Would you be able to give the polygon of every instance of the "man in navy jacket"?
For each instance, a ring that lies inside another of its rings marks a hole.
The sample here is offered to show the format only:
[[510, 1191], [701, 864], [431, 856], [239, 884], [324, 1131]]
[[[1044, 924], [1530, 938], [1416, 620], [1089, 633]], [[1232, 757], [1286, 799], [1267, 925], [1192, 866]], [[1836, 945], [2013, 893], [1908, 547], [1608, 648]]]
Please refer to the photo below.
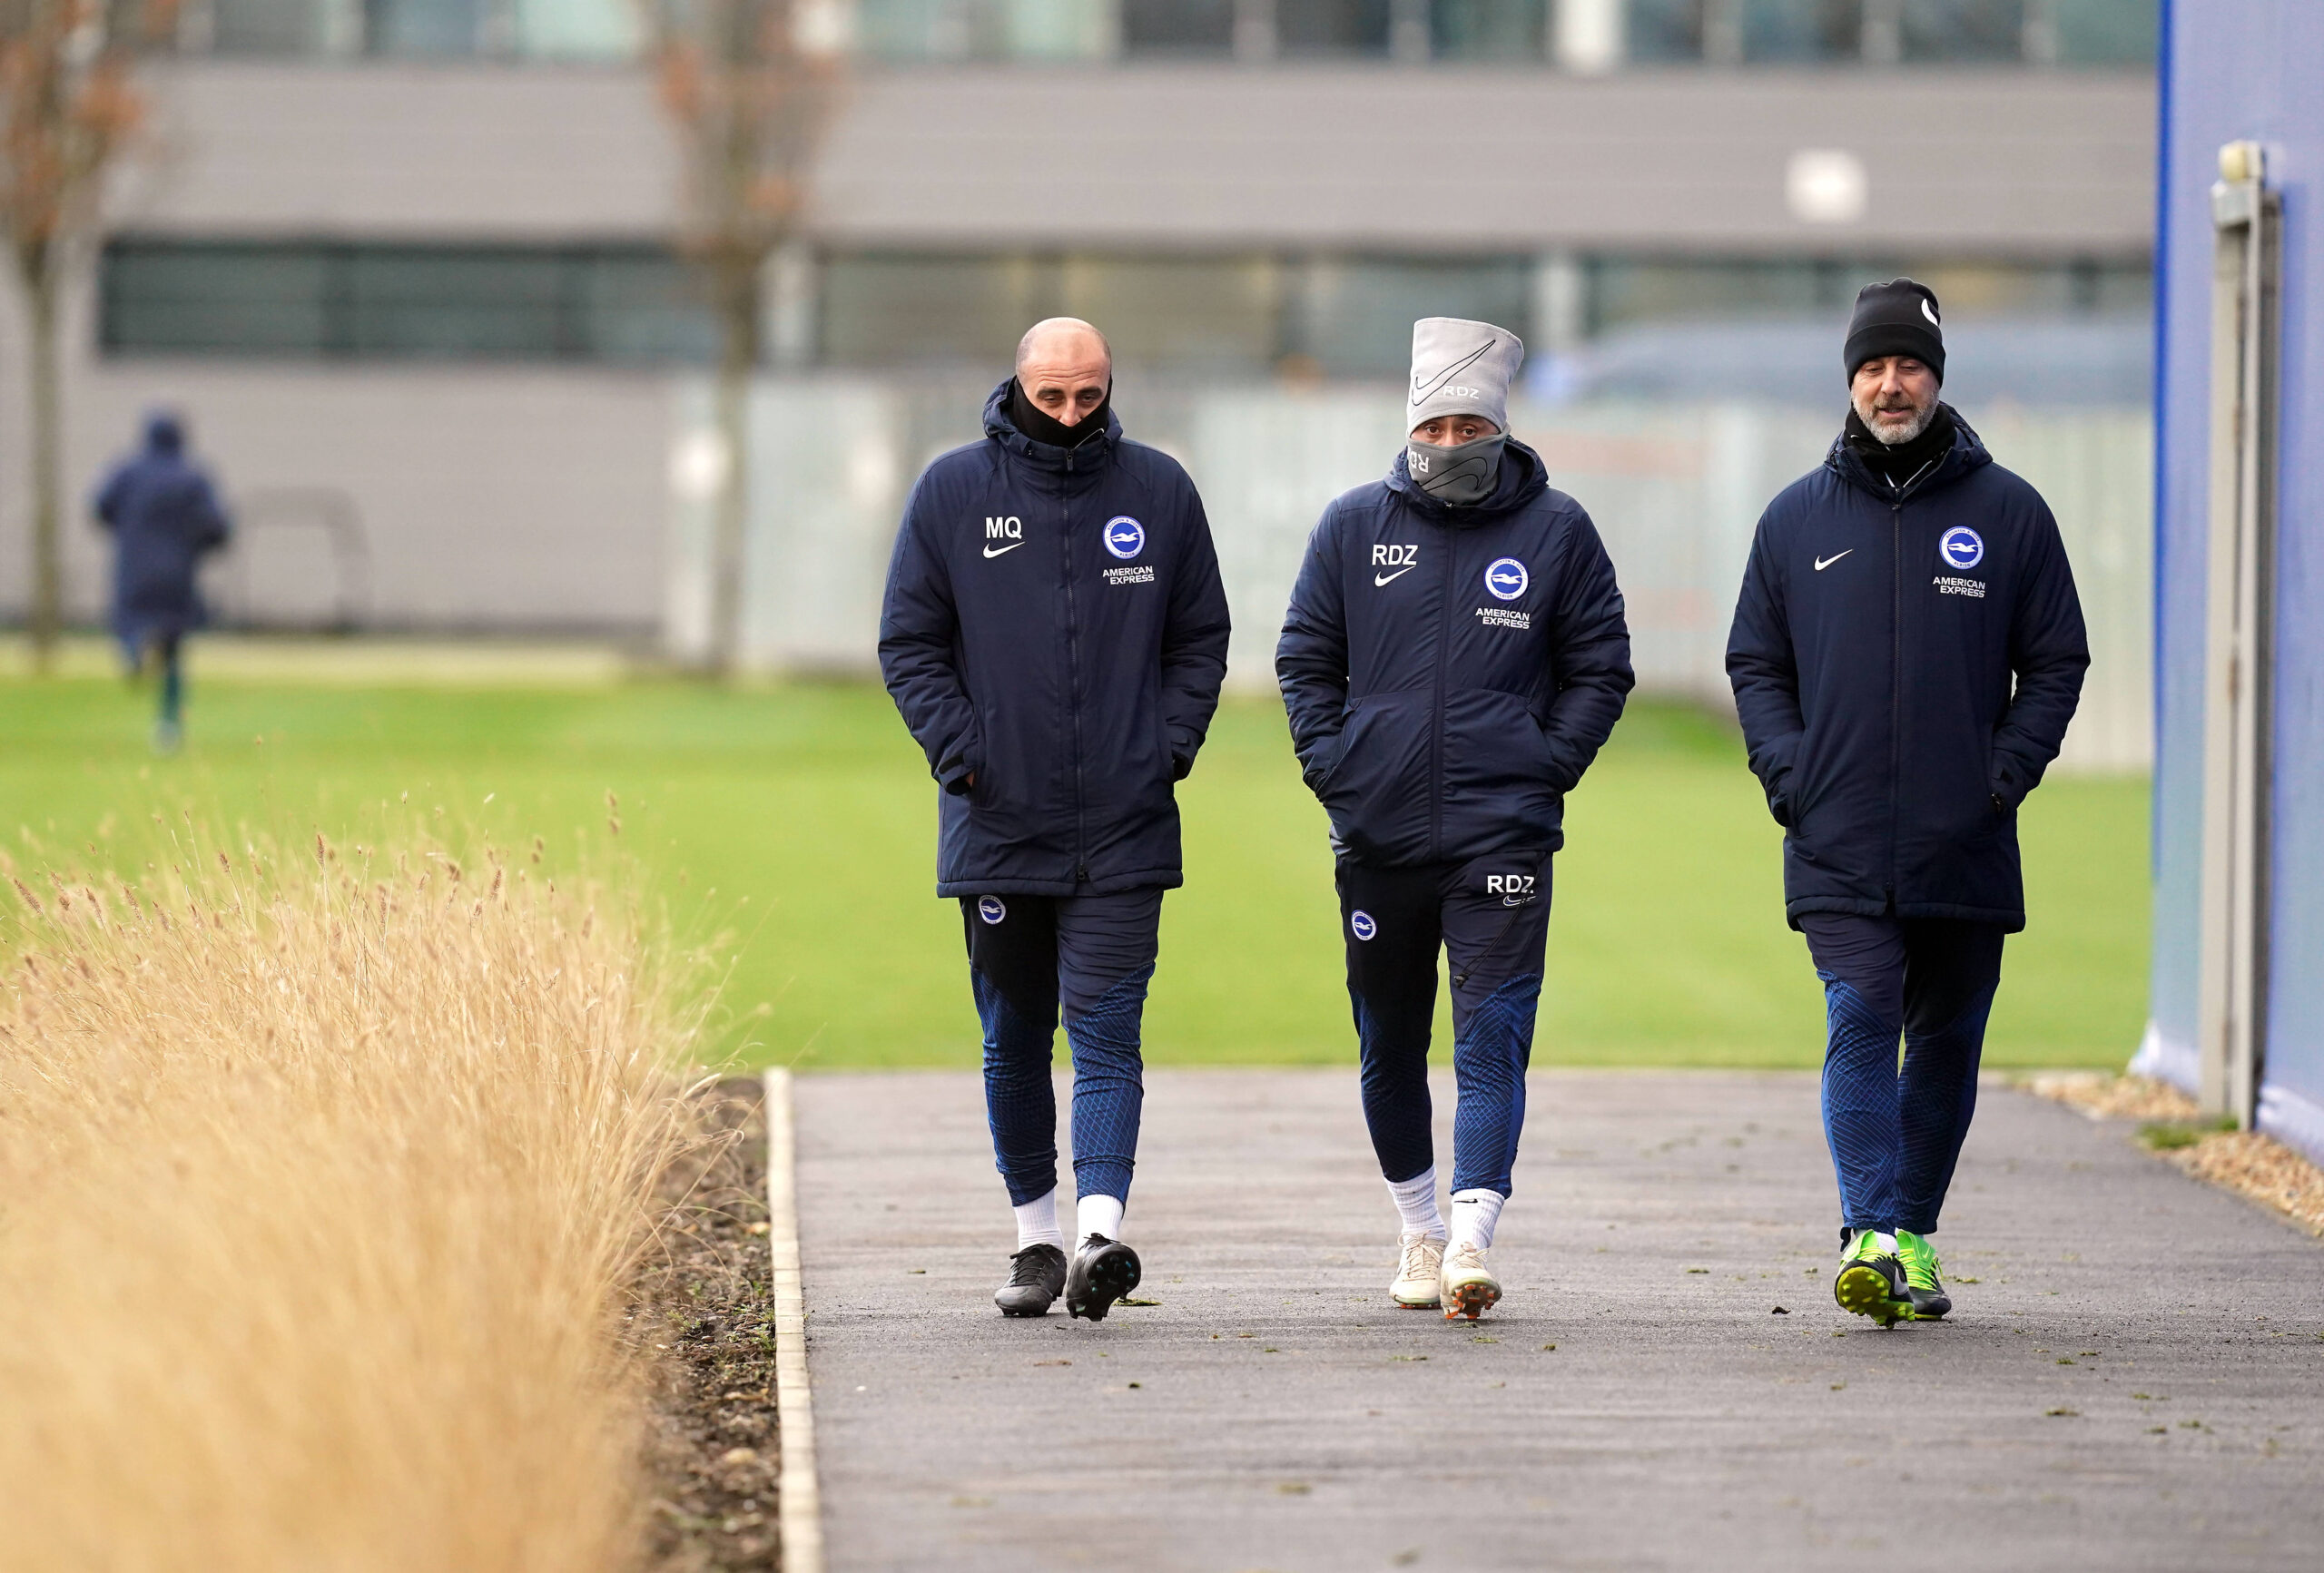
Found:
[[[1514, 334], [1483, 322], [1427, 318], [1415, 324], [1407, 445], [1383, 481], [1356, 488], [1330, 504], [1312, 536], [1278, 644], [1277, 669], [1302, 772], [1330, 815], [1366, 1122], [1402, 1226], [1393, 1301], [1475, 1317], [1502, 1292], [1486, 1260], [1516, 1153], [1545, 948], [1552, 855], [1562, 843], [1561, 806], [1617, 723], [1632, 681], [1623, 605], [1610, 561], [1589, 517], [1572, 497], [1551, 488], [1540, 457], [1507, 435], [1506, 394], [1523, 351]], [[1452, 973], [1457, 1094], [1450, 1235], [1438, 1210], [1426, 1073], [1440, 945]]]
[[[1019, 1248], [996, 1301], [1006, 1315], [1042, 1315], [1061, 1292], [1071, 1315], [1100, 1319], [1142, 1274], [1137, 1253], [1118, 1240], [1143, 1100], [1139, 1024], [1156, 959], [1162, 890], [1183, 883], [1175, 782], [1188, 775], [1215, 709], [1226, 666], [1229, 617], [1206, 516], [1190, 478], [1167, 455], [1125, 438], [1110, 406], [1111, 353], [1095, 328], [1073, 319], [1038, 323], [1019, 345], [1016, 371], [986, 402], [983, 440], [937, 457], [913, 488], [897, 539], [884, 597], [879, 652], [887, 685], [939, 783], [939, 896], [959, 898], [984, 1044], [986, 1098], [998, 1163], [1018, 1217]], [[1056, 1117], [1049, 1062], [1060, 1001], [1074, 1062], [1073, 1140], [1078, 1247], [1068, 1265], [1056, 1212]]]
[[207, 618], [195, 578], [201, 557], [226, 544], [231, 526], [208, 477], [184, 453], [183, 428], [176, 416], [158, 411], [147, 418], [143, 451], [113, 469], [94, 502], [93, 511], [100, 526], [114, 534], [116, 551], [113, 611], [114, 628], [133, 673], [143, 670], [150, 655], [159, 667], [160, 707], [153, 741], [158, 752], [175, 752], [182, 737], [182, 642]]
[[2056, 523], [2032, 486], [1994, 463], [1974, 432], [1937, 397], [1945, 364], [1939, 302], [1925, 287], [1903, 278], [1860, 292], [1844, 352], [1853, 410], [1822, 467], [1779, 494], [1758, 523], [1727, 654], [1750, 762], [1785, 836], [1787, 915], [1806, 938], [1828, 1001], [1822, 1104], [1842, 1200], [1843, 1261], [1834, 1288], [1842, 1307], [1882, 1321], [1942, 1317], [1951, 1307], [1930, 1243], [1973, 1110], [1983, 1035], [1999, 977], [2004, 935], [2024, 926], [2016, 812], [2060, 748], [2089, 663], [2083, 622]]

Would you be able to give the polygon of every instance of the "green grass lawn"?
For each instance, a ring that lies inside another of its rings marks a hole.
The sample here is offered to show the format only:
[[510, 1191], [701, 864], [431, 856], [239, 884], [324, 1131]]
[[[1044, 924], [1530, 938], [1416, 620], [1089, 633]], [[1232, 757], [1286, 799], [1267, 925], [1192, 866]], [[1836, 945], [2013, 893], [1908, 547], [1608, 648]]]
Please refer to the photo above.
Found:
[[[806, 1065], [971, 1065], [977, 1054], [956, 906], [932, 898], [934, 789], [884, 694], [868, 685], [732, 690], [646, 682], [575, 691], [334, 689], [210, 683], [196, 691], [186, 754], [157, 761], [143, 747], [147, 700], [114, 682], [0, 682], [0, 827], [20, 866], [94, 860], [131, 870], [154, 855], [154, 813], [292, 837], [372, 838], [414, 812], [457, 841], [476, 828], [509, 848], [544, 839], [551, 869], [604, 868], [626, 856], [685, 934], [733, 931], [723, 1039], [748, 1059]], [[1542, 1063], [1812, 1066], [1820, 1055], [1821, 992], [1781, 912], [1777, 834], [1726, 729], [1682, 707], [1636, 704], [1568, 809], [1537, 1057]], [[1322, 813], [1300, 785], [1277, 705], [1239, 701], [1225, 707], [1196, 775], [1184, 787], [1188, 885], [1166, 901], [1163, 957], [1147, 1018], [1148, 1055], [1157, 1062], [1346, 1062], [1353, 1054]], [[2119, 1066], [2134, 1047], [2145, 1012], [2148, 934], [2147, 790], [2143, 782], [2053, 781], [2023, 814], [2032, 928], [2013, 942], [1987, 1056], [1999, 1065]], [[618, 794], [622, 834], [608, 831], [606, 792]]]

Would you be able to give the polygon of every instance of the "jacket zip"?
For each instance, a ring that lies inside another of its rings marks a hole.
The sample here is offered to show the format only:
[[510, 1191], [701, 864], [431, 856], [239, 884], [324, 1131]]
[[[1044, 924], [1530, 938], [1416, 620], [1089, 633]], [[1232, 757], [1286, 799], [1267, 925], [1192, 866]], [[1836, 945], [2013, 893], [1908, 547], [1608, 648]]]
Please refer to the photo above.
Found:
[[[1072, 732], [1076, 837], [1076, 884], [1087, 883], [1086, 791], [1079, 700], [1078, 657], [1078, 629], [1070, 533], [1070, 491], [1061, 481], [1059, 490], [1059, 535], [1064, 571], [1068, 648], [1068, 700]], [[1071, 475], [1072, 458], [1068, 455], [1066, 474]]]
[[1443, 836], [1444, 781], [1444, 741], [1447, 699], [1447, 675], [1452, 621], [1453, 549], [1457, 540], [1451, 527], [1440, 526], [1445, 544], [1441, 555], [1445, 566], [1440, 578], [1440, 631], [1434, 670], [1433, 705], [1432, 737], [1431, 821], [1430, 861], [1441, 861], [1443, 857]]
[[1901, 498], [1892, 504], [1892, 650], [1891, 754], [1888, 787], [1890, 801], [1890, 875], [1884, 890], [1885, 906], [1894, 911], [1897, 879], [1901, 761], [1902, 574]]
[[1903, 554], [1901, 526], [1902, 506], [1915, 486], [1941, 460], [1929, 459], [1901, 485], [1894, 486], [1895, 499], [1892, 503], [1892, 669], [1890, 794], [1890, 875], [1884, 891], [1885, 904], [1893, 912], [1898, 883], [1898, 841], [1901, 791]]

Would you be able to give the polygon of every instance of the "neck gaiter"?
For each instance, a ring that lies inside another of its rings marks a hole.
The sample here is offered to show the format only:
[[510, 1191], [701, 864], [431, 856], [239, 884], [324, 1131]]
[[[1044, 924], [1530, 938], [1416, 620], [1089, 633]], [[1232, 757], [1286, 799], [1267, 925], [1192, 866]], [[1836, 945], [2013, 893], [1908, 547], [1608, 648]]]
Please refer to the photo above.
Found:
[[1414, 440], [1407, 443], [1407, 472], [1413, 485], [1439, 502], [1453, 506], [1472, 506], [1484, 500], [1494, 489], [1507, 437], [1503, 432], [1462, 445], [1440, 447]]
[[1021, 386], [1013, 382], [1008, 413], [1020, 433], [1033, 441], [1069, 450], [1106, 430], [1110, 405], [1110, 388], [1099, 405], [1074, 425], [1068, 427], [1030, 401]]

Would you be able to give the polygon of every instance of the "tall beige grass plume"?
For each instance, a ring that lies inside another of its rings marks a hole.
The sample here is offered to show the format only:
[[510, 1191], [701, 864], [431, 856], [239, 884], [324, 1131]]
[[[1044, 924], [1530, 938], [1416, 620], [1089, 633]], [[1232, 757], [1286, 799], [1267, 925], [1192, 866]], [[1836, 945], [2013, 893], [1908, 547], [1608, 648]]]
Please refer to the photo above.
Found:
[[485, 857], [465, 864], [441, 846], [338, 850], [318, 838], [310, 847], [182, 841], [144, 888], [61, 875], [16, 881], [23, 908], [0, 1010], [0, 1569], [556, 1573], [627, 1567], [637, 1546], [637, 1384], [619, 1333], [624, 1289], [647, 1235], [652, 1187], [679, 1129], [683, 1096], [669, 1077], [685, 1034], [648, 978], [633, 920]]

